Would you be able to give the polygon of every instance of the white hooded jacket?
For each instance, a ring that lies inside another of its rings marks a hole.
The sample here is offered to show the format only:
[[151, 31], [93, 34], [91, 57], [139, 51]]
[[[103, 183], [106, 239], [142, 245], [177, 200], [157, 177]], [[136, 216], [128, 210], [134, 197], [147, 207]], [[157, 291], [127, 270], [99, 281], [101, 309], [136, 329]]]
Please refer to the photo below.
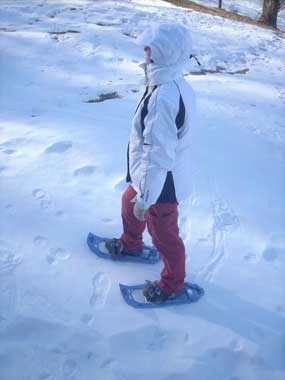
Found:
[[193, 90], [183, 77], [183, 69], [191, 53], [191, 37], [188, 29], [179, 24], [167, 23], [148, 28], [138, 39], [138, 45], [150, 47], [152, 63], [146, 66], [147, 87], [144, 95], [138, 106], [133, 119], [129, 147], [129, 179], [137, 194], [136, 202], [139, 208], [146, 209], [155, 203], [180, 201], [189, 195], [189, 185], [187, 185], [190, 173], [190, 162], [189, 158], [190, 142], [190, 129], [194, 121], [195, 109], [195, 98]]

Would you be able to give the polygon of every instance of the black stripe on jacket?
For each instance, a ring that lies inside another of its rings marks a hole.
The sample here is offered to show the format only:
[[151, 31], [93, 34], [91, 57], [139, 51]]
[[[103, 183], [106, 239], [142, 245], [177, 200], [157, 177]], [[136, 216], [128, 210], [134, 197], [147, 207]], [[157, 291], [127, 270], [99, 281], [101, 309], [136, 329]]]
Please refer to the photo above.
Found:
[[[168, 170], [166, 177], [163, 188], [159, 197], [155, 203], [177, 203], [174, 181], [172, 172]], [[148, 106], [151, 95], [156, 90], [157, 86], [155, 86], [150, 94], [145, 98], [146, 94], [147, 94], [148, 88], [146, 90], [142, 98], [137, 107], [136, 112], [144, 99], [144, 102], [141, 113], [141, 122], [142, 134], [145, 128], [144, 120], [148, 113]], [[185, 120], [185, 106], [178, 85], [175, 83], [178, 89], [180, 95], [179, 100], [179, 109], [175, 121], [178, 132], [184, 124]], [[129, 146], [128, 144], [127, 157], [127, 168], [128, 166], [126, 181], [131, 183], [131, 178], [129, 168]]]

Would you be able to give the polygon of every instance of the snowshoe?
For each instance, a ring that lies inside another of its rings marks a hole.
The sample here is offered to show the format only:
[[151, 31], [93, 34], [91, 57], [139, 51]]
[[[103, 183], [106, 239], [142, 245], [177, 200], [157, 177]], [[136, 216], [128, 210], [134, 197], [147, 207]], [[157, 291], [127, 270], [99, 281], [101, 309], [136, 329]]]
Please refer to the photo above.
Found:
[[[147, 284], [142, 284], [130, 286], [126, 285], [120, 284], [120, 290], [123, 298], [127, 304], [135, 308], [158, 308], [165, 307], [173, 305], [179, 305], [192, 303], [196, 302], [204, 295], [204, 291], [201, 287], [196, 284], [185, 282], [182, 291], [178, 294], [166, 295], [161, 289], [157, 290], [155, 283], [147, 282]], [[154, 301], [148, 301], [146, 297], [153, 300]]]
[[89, 233], [87, 239], [87, 243], [92, 252], [96, 254], [99, 257], [112, 260], [134, 262], [152, 264], [157, 263], [160, 259], [159, 253], [155, 247], [144, 245], [142, 251], [130, 251], [123, 249], [120, 240], [115, 238], [113, 239], [100, 237], [92, 233]]

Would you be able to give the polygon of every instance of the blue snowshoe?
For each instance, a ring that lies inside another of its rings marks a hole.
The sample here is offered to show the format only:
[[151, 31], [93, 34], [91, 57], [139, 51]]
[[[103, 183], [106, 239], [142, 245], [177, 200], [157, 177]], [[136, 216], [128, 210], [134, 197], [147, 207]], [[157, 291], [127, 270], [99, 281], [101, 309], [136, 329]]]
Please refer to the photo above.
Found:
[[99, 257], [112, 260], [119, 261], [126, 261], [131, 262], [153, 264], [157, 263], [160, 259], [159, 253], [155, 247], [144, 245], [142, 251], [130, 251], [123, 249], [120, 239], [112, 238], [114, 239], [104, 238], [100, 237], [90, 232], [87, 238], [87, 243], [92, 252], [96, 254]]
[[157, 282], [146, 281], [146, 284], [143, 284], [131, 286], [120, 284], [120, 290], [123, 297], [126, 303], [131, 306], [137, 308], [154, 308], [185, 304], [196, 302], [204, 295], [204, 291], [201, 287], [196, 284], [185, 282], [182, 290], [178, 293], [173, 293], [169, 294], [160, 289]]

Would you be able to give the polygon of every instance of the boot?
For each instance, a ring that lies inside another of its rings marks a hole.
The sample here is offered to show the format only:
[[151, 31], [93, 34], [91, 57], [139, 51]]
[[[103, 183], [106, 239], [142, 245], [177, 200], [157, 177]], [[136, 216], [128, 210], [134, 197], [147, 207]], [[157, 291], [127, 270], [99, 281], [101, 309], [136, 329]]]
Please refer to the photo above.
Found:
[[158, 285], [158, 281], [150, 282], [152, 281], [146, 280], [146, 284], [144, 289], [143, 290], [143, 294], [147, 302], [155, 302], [159, 303], [163, 302], [167, 300], [175, 299], [178, 295], [180, 295], [182, 291], [178, 293], [167, 293], [161, 289]]
[[125, 255], [136, 256], [140, 256], [142, 253], [142, 251], [136, 250], [128, 250], [123, 248], [122, 244], [120, 239], [114, 238], [112, 239], [106, 240], [105, 245], [107, 249], [111, 255], [113, 260], [117, 260], [121, 258], [121, 257]]

